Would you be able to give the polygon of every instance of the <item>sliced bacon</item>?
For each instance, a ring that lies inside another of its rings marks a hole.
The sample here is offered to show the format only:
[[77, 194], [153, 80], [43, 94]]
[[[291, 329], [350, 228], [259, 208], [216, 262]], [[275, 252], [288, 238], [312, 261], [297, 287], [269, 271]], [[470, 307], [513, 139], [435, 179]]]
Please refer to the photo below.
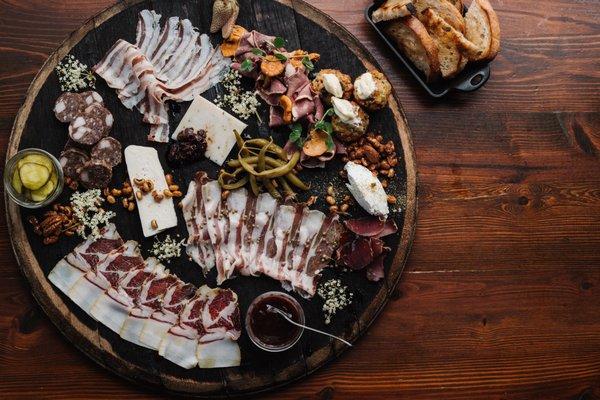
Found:
[[94, 71], [105, 80], [110, 87], [116, 90], [119, 98], [125, 107], [131, 109], [135, 107], [144, 115], [143, 121], [150, 124], [149, 141], [167, 142], [169, 134], [169, 121], [166, 101], [190, 101], [219, 82], [229, 67], [231, 62], [212, 46], [208, 36], [204, 34], [200, 35], [189, 20], [176, 17], [169, 18], [161, 30], [160, 23], [161, 16], [153, 11], [144, 10], [140, 12], [136, 32], [136, 45], [131, 44], [121, 39], [107, 52], [104, 58], [93, 67]]
[[[329, 216], [301, 205], [281, 205], [267, 193], [263, 193], [256, 197], [249, 194], [246, 189], [232, 190], [226, 200], [222, 202], [219, 184], [215, 181], [206, 181], [199, 190], [196, 184], [190, 186], [184, 202], [184, 213], [187, 221], [205, 221], [215, 256], [217, 271], [217, 280], [219, 284], [232, 276], [234, 272], [247, 276], [266, 275], [281, 282], [285, 289], [294, 290], [309, 298], [314, 295], [316, 288], [316, 279], [320, 273], [328, 264], [344, 229], [337, 216]], [[204, 216], [194, 219], [189, 216], [194, 212], [190, 205], [194, 203], [194, 196], [202, 196], [201, 202], [204, 206]], [[197, 223], [188, 223], [189, 243], [195, 243], [201, 225]], [[211, 268], [202, 263], [199, 257], [191, 256], [205, 271]], [[197, 253], [197, 248], [191, 248], [192, 254]]]

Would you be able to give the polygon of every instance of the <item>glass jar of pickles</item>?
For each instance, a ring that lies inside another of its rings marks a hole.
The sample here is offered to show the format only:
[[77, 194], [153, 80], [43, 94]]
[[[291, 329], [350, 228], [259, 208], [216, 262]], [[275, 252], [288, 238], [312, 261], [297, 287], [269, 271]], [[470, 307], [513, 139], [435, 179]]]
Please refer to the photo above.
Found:
[[29, 208], [39, 208], [47, 205], [56, 199], [63, 189], [64, 179], [61, 166], [58, 160], [49, 153], [43, 150], [31, 148], [20, 151], [7, 162], [4, 172], [4, 182], [5, 190], [15, 202], [22, 206]]

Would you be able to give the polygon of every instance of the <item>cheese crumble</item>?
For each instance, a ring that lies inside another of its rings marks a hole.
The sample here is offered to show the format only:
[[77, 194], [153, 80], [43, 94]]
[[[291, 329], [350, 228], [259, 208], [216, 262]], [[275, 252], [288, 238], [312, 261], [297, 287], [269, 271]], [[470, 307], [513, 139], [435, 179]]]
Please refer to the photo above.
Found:
[[181, 247], [183, 246], [184, 240], [178, 241], [169, 235], [167, 235], [165, 239], [161, 242], [158, 238], [153, 245], [151, 252], [156, 257], [161, 261], [169, 263], [172, 258], [180, 257], [181, 253]]
[[[114, 212], [104, 210], [101, 206], [104, 200], [99, 189], [94, 189], [83, 192], [76, 192], [71, 196], [70, 201], [74, 216], [78, 220], [80, 224], [77, 230], [78, 234], [84, 238], [91, 236], [99, 239], [101, 226], [105, 225], [116, 215]], [[85, 234], [89, 229], [90, 235]]]
[[325, 315], [325, 324], [329, 324], [333, 316], [340, 310], [346, 307], [352, 303], [353, 293], [349, 292], [347, 286], [342, 285], [340, 279], [332, 279], [325, 282], [318, 288], [317, 293], [324, 301], [324, 304], [322, 309]]
[[255, 92], [245, 90], [241, 88], [241, 76], [237, 70], [230, 69], [221, 82], [225, 90], [224, 95], [218, 95], [215, 100], [215, 104], [222, 108], [229, 108], [236, 115], [245, 120], [249, 119], [251, 116], [256, 115], [259, 120], [257, 110], [260, 104]]
[[82, 63], [72, 55], [67, 55], [55, 68], [60, 85], [61, 90], [64, 92], [73, 92], [88, 89], [94, 89], [95, 87], [96, 78], [93, 73], [89, 70], [87, 65]]

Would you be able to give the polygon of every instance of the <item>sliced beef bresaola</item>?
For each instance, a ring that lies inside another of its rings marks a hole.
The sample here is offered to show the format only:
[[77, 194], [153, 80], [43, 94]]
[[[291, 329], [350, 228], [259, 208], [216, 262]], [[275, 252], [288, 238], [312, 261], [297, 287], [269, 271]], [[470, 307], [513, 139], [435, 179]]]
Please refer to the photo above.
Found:
[[349, 220], [345, 221], [344, 223], [348, 231], [343, 234], [336, 252], [336, 259], [340, 265], [355, 270], [367, 269], [367, 279], [374, 281], [378, 281], [384, 277], [384, 267], [383, 263], [386, 255], [390, 249], [385, 247], [381, 238], [393, 234], [397, 232], [397, 227], [394, 221], [390, 219], [383, 221], [373, 217], [368, 218]]
[[315, 295], [317, 279], [320, 273], [327, 266], [344, 230], [338, 215], [328, 215], [301, 205], [281, 205], [266, 192], [256, 197], [243, 188], [231, 191], [224, 201], [221, 197], [221, 188], [217, 182], [209, 180], [204, 172], [200, 172], [190, 184], [187, 194], [183, 201], [183, 210], [189, 235], [187, 251], [189, 256], [207, 272], [216, 267], [218, 285], [237, 274], [248, 276], [266, 275], [281, 282], [284, 288], [296, 291], [307, 298]]
[[123, 242], [114, 225], [110, 224], [101, 230], [99, 238], [90, 238], [76, 247], [74, 251], [61, 260], [49, 274], [49, 280], [83, 310], [96, 320], [132, 343], [159, 351], [160, 355], [185, 368], [199, 367], [206, 368], [237, 366], [241, 360], [239, 348], [236, 342], [242, 332], [237, 295], [229, 289], [211, 289], [206, 286], [199, 288], [184, 282], [168, 272], [156, 258], [142, 259], [137, 242], [131, 241]]

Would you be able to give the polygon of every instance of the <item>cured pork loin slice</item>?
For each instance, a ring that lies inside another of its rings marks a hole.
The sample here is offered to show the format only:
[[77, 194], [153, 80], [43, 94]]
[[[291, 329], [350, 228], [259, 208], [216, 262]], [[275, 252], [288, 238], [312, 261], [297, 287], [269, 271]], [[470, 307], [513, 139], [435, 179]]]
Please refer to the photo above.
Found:
[[236, 342], [241, 332], [240, 314], [236, 294], [230, 290], [209, 288], [205, 286], [198, 289], [173, 275], [155, 258], [142, 259], [137, 242], [129, 241], [124, 243], [116, 231], [115, 226], [111, 224], [102, 229], [100, 238], [89, 238], [58, 263], [49, 275], [49, 280], [87, 313], [104, 325], [132, 343], [159, 351], [160, 355], [185, 368], [197, 366], [208, 368], [238, 366], [241, 361], [240, 350]]
[[210, 252], [201, 249], [209, 243], [214, 253], [214, 264], [217, 270], [217, 283], [220, 284], [233, 276], [235, 272], [247, 276], [266, 275], [281, 282], [285, 289], [294, 290], [306, 297], [312, 297], [316, 291], [316, 281], [320, 273], [328, 264], [344, 229], [337, 215], [329, 216], [301, 205], [281, 205], [266, 192], [257, 197], [250, 195], [246, 189], [238, 189], [230, 192], [226, 200], [221, 200], [221, 189], [218, 182], [207, 180], [205, 174], [199, 176], [191, 183], [183, 203], [188, 231], [188, 253], [206, 272], [213, 267], [212, 259], [203, 258]]

